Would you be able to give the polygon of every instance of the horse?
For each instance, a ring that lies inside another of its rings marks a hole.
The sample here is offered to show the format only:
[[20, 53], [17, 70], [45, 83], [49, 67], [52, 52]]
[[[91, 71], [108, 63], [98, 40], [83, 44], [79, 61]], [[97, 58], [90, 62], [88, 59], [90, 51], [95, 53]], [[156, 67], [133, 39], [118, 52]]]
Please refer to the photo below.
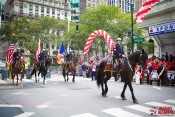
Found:
[[[67, 63], [65, 62], [61, 64], [62, 68], [62, 72], [65, 82], [69, 80], [68, 74], [70, 71], [73, 75], [72, 83], [73, 82], [75, 82], [75, 77], [77, 64], [79, 60], [79, 56], [77, 55], [78, 56], [74, 56], [74, 57], [70, 63]], [[67, 80], [66, 78], [67, 75]]]
[[[121, 94], [121, 98], [124, 100], [126, 100], [125, 93], [125, 89], [126, 91], [127, 85], [128, 85], [131, 92], [132, 96], [133, 103], [138, 103], [138, 102], [134, 95], [132, 84], [132, 79], [134, 75], [135, 71], [136, 64], [140, 64], [140, 65], [145, 71], [146, 67], [146, 62], [148, 58], [148, 55], [146, 51], [142, 50], [143, 51], [137, 51], [132, 54], [127, 57], [129, 58], [125, 58], [122, 63], [122, 70], [120, 74], [121, 76], [124, 80], [124, 85], [123, 90]], [[113, 76], [116, 79], [118, 75], [115, 70], [116, 69], [115, 65], [113, 65], [111, 66], [113, 71], [109, 70], [105, 70], [106, 64], [107, 66], [108, 61], [106, 58], [104, 61], [103, 59], [99, 66], [99, 70], [97, 72], [97, 84], [99, 88], [101, 84], [102, 92], [102, 96], [104, 96], [105, 97], [108, 91], [107, 81]], [[104, 85], [105, 83], [105, 87], [104, 89]]]
[[44, 61], [38, 64], [39, 63], [35, 63], [33, 67], [33, 69], [29, 77], [27, 78], [31, 78], [34, 73], [35, 75], [35, 81], [36, 83], [39, 82], [39, 78], [37, 80], [37, 70], [38, 72], [38, 78], [39, 76], [39, 74], [42, 73], [43, 78], [44, 76], [43, 83], [44, 84], [46, 84], [46, 80], [45, 77], [47, 73], [47, 71], [50, 66], [50, 60], [46, 59], [44, 63]]
[[15, 64], [12, 72], [12, 63], [10, 66], [10, 71], [13, 82], [14, 85], [14, 81], [15, 75], [17, 77], [17, 81], [16, 85], [18, 86], [18, 80], [19, 80], [18, 76], [20, 73], [21, 77], [20, 79], [21, 83], [20, 81], [20, 87], [22, 87], [22, 78], [24, 78], [25, 66], [25, 62], [23, 58], [24, 57], [20, 57], [20, 60], [15, 63], [17, 64]]

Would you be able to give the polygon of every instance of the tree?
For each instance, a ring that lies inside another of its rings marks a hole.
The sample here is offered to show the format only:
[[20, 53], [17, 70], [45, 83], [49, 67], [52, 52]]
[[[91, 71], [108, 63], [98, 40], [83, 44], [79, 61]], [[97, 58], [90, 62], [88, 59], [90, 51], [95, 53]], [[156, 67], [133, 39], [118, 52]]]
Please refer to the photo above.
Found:
[[[80, 32], [76, 33], [75, 28], [75, 23], [72, 23], [73, 28], [70, 29], [69, 37], [70, 41], [77, 42], [73, 45], [77, 47], [75, 48], [81, 48], [79, 49], [83, 50], [86, 42], [90, 34], [96, 30], [102, 29], [103, 30], [108, 32], [113, 39], [115, 39], [118, 37], [124, 38], [127, 35], [131, 32], [131, 15], [126, 13], [122, 13], [120, 8], [116, 6], [112, 6], [100, 5], [96, 8], [88, 9], [86, 9], [84, 14], [80, 15], [80, 23], [78, 23], [79, 27], [79, 31]], [[95, 40], [94, 40], [91, 48], [90, 51], [95, 50], [96, 54], [98, 54], [98, 52], [102, 52], [102, 53], [104, 56], [107, 51], [108, 53], [108, 47], [106, 43], [102, 37], [97, 36]], [[139, 31], [141, 30], [135, 30], [136, 35], [137, 34], [141, 34]], [[136, 28], [137, 28], [137, 26], [133, 26]], [[100, 46], [100, 47], [98, 46], [99, 44]]]

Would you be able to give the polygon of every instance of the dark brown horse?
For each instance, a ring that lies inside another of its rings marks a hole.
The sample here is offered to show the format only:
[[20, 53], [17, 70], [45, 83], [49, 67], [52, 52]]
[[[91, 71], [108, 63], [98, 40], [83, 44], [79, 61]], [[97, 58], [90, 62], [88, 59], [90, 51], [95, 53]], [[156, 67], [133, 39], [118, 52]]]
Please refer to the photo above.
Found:
[[24, 78], [25, 67], [25, 63], [23, 57], [21, 57], [19, 61], [18, 60], [14, 66], [13, 71], [12, 70], [12, 64], [10, 65], [10, 69], [11, 73], [10, 71], [13, 82], [14, 85], [14, 81], [15, 75], [17, 77], [17, 81], [16, 85], [18, 86], [18, 80], [19, 80], [18, 76], [20, 73], [21, 77], [20, 79], [21, 83], [20, 81], [20, 87], [22, 87], [22, 78]]
[[[127, 87], [127, 85], [129, 86], [132, 96], [133, 101], [134, 103], [138, 103], [137, 99], [135, 98], [131, 81], [132, 81], [133, 76], [135, 72], [135, 68], [137, 63], [140, 64], [143, 69], [147, 68], [146, 67], [146, 61], [148, 58], [148, 54], [143, 50], [141, 51], [137, 51], [132, 54], [127, 57], [129, 58], [124, 59], [122, 66], [121, 76], [124, 80], [125, 83], [124, 84], [123, 90], [121, 94], [121, 98], [124, 100], [126, 100], [125, 95], [125, 91]], [[107, 81], [113, 76], [115, 79], [117, 76], [116, 72], [112, 71], [114, 72], [109, 71], [105, 71], [106, 63], [107, 65], [108, 60], [104, 60], [100, 63], [99, 68], [99, 70], [97, 72], [97, 85], [100, 86], [101, 84], [102, 92], [102, 96], [106, 96], [106, 95], [108, 91]], [[114, 66], [112, 66], [112, 69], [116, 69], [116, 67]], [[105, 84], [105, 89], [104, 87]]]
[[[63, 63], [61, 64], [62, 68], [62, 72], [65, 82], [69, 80], [68, 73], [71, 72], [73, 76], [72, 82], [75, 82], [75, 78], [77, 66], [77, 64], [79, 60], [79, 56], [77, 55], [78, 56], [74, 56], [73, 60], [69, 63]], [[67, 75], [67, 79], [66, 81], [66, 77]]]
[[[39, 74], [41, 73], [44, 78], [43, 80], [43, 84], [46, 84], [46, 78], [45, 77], [47, 73], [48, 68], [50, 67], [50, 63], [51, 63], [49, 59], [46, 59], [45, 62], [37, 63], [36, 62], [31, 73], [29, 77], [27, 78], [31, 78], [34, 73], [35, 75], [35, 81], [36, 83], [39, 82]], [[38, 72], [38, 79], [37, 76], [37, 70]]]

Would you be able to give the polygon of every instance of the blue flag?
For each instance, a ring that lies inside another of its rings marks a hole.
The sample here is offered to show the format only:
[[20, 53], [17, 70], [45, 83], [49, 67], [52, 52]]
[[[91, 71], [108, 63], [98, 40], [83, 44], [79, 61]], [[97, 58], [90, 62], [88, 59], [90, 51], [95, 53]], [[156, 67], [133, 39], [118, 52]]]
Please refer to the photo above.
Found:
[[64, 43], [62, 42], [60, 49], [60, 54], [63, 54], [65, 52]]

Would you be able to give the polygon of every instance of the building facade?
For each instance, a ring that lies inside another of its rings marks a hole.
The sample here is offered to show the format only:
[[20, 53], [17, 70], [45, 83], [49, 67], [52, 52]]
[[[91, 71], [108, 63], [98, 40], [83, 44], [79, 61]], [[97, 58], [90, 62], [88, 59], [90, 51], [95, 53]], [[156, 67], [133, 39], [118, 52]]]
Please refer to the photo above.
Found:
[[[45, 16], [47, 16], [55, 18], [59, 20], [65, 20], [63, 19], [70, 20], [71, 18], [69, 7], [67, 0], [7, 0], [5, 3], [4, 8], [4, 12], [5, 18], [4, 16], [4, 21], [13, 21], [14, 17], [18, 17], [25, 16], [30, 19], [34, 19], [41, 18]], [[45, 45], [47, 44], [43, 45], [43, 48], [47, 48], [45, 49], [48, 50], [49, 55], [53, 58], [57, 56], [55, 52], [59, 53], [55, 45], [51, 45], [47, 46]], [[3, 43], [4, 46], [0, 46], [0, 59], [1, 57], [4, 61], [7, 53], [8, 46], [7, 42], [6, 44]], [[23, 54], [26, 55], [27, 58], [25, 59], [29, 59], [30, 52], [27, 50], [25, 50]], [[17, 44], [18, 43], [14, 44], [17, 45]], [[1, 45], [2, 43], [0, 43]]]
[[70, 0], [70, 4], [71, 16], [71, 20], [74, 21], [78, 21], [79, 19], [79, 15], [84, 13], [86, 8], [95, 8], [100, 4], [106, 4], [107, 6], [108, 0]]
[[122, 12], [127, 12], [125, 13], [131, 12], [131, 5], [129, 4], [135, 4], [135, 0], [126, 0], [128, 1], [124, 0], [108, 0], [108, 5], [113, 6], [111, 5], [118, 6], [120, 7]]
[[174, 27], [170, 27], [175, 23], [175, 0], [161, 0], [160, 2], [156, 4], [146, 16], [144, 21], [138, 25], [140, 29], [141, 28], [142, 28], [146, 30], [146, 33], [145, 33], [147, 40], [148, 40], [152, 39], [154, 42], [156, 46], [155, 49], [155, 54], [160, 57], [165, 54], [167, 51], [169, 55], [170, 54], [175, 55], [175, 51], [174, 47], [175, 43], [175, 36]]

